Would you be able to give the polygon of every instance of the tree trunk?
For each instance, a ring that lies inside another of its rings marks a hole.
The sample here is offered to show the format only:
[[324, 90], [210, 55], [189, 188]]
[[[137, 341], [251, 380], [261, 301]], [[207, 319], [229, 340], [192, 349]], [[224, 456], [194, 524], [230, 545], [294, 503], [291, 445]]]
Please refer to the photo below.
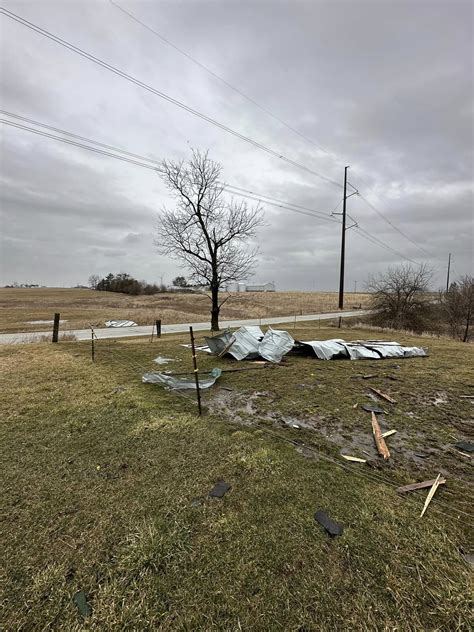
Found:
[[468, 342], [469, 336], [469, 329], [471, 317], [471, 308], [469, 308], [468, 313], [466, 319], [466, 326], [464, 336], [463, 338], [463, 342]]
[[220, 309], [218, 301], [218, 293], [219, 289], [217, 285], [211, 284], [211, 297], [212, 301], [211, 314], [211, 331], [219, 331], [219, 315]]

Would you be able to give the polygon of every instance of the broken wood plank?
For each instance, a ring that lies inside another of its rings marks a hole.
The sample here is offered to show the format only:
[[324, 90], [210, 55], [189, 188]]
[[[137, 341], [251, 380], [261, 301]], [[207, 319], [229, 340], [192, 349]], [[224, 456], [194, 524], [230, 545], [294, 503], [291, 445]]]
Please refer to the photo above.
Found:
[[[436, 479], [425, 481], [419, 483], [415, 483], [404, 486], [399, 487], [396, 491], [401, 494], [429, 487], [432, 487]], [[440, 478], [437, 485], [441, 485], [446, 483], [446, 479]]]
[[390, 453], [383, 437], [381, 431], [378, 421], [374, 412], [372, 412], [372, 426], [375, 443], [378, 451], [385, 461], [390, 458]]
[[341, 456], [345, 459], [352, 462], [364, 463], [368, 462], [364, 459], [357, 457], [342, 454]]
[[425, 501], [422, 511], [419, 518], [423, 517], [423, 516], [431, 501], [439, 485], [440, 477], [441, 479], [441, 474], [438, 474], [438, 475], [429, 492]]
[[373, 392], [380, 397], [390, 403], [395, 404], [397, 400], [395, 400], [388, 395], [377, 389], [373, 387], [369, 387], [372, 392]]
[[391, 430], [387, 431], [383, 433], [382, 432], [382, 437], [385, 438], [390, 436], [396, 433], [398, 431], [394, 429]]

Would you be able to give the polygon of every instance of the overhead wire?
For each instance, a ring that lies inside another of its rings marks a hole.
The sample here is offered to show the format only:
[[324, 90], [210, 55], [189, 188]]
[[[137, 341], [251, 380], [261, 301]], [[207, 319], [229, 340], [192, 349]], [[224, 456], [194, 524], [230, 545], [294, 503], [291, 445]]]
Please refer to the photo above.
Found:
[[[71, 139], [62, 137], [11, 121], [4, 119], [0, 119], [0, 123], [8, 125], [29, 132], [90, 151], [94, 153], [103, 155], [157, 172], [159, 164], [148, 158], [90, 139], [62, 130], [58, 130], [72, 137], [81, 138], [99, 146], [106, 146], [117, 152], [136, 156], [144, 160], [148, 160], [152, 164], [147, 163], [101, 149], [80, 143]], [[273, 199], [268, 196], [251, 195], [238, 192], [238, 187], [227, 185], [233, 187], [227, 192], [255, 201], [265, 203], [297, 213], [331, 222], [340, 223], [337, 219], [333, 218], [329, 215], [326, 216], [319, 212], [312, 209], [304, 210], [300, 210], [308, 207], [300, 207], [291, 203], [287, 205], [283, 204], [279, 201], [267, 201]], [[358, 231], [361, 236], [372, 241], [377, 245], [390, 251], [400, 257], [417, 265], [421, 264], [403, 255], [381, 240], [366, 231], [358, 225], [354, 229]], [[35, 121], [35, 124], [51, 129], [59, 129]], [[32, 119], [28, 119], [15, 115], [18, 119], [34, 121]], [[262, 200], [263, 196], [269, 200]], [[352, 216], [351, 220], [356, 221]]]
[[[258, 108], [313, 146], [334, 158], [333, 154], [286, 122], [267, 108], [248, 95], [212, 70], [193, 56], [176, 45], [156, 30], [141, 20], [135, 15], [121, 6], [113, 0], [109, 0], [111, 4], [131, 19], [155, 35], [163, 42], [177, 51], [205, 71]], [[426, 255], [433, 256], [426, 249], [421, 246], [397, 226], [369, 201], [361, 194], [363, 201], [397, 232], [413, 244]], [[362, 180], [370, 190], [373, 190], [361, 176]], [[355, 187], [349, 182], [347, 183], [355, 189]]]
[[70, 42], [57, 36], [20, 16], [10, 11], [0, 7], [0, 13], [35, 32], [51, 40], [69, 50], [87, 59], [120, 77], [197, 117], [271, 155], [293, 166], [301, 169], [337, 187], [342, 188], [340, 183], [300, 163], [233, 129], [206, 115], [163, 92], [156, 89], [131, 75], [74, 45]]
[[220, 81], [229, 88], [247, 100], [260, 110], [264, 112], [285, 127], [312, 145], [326, 154], [330, 156], [330, 152], [295, 128], [264, 106], [222, 77], [191, 55], [176, 45], [153, 28], [151, 27], [113, 0], [109, 0], [111, 4], [123, 13], [159, 38], [163, 42], [177, 51], [212, 76]]

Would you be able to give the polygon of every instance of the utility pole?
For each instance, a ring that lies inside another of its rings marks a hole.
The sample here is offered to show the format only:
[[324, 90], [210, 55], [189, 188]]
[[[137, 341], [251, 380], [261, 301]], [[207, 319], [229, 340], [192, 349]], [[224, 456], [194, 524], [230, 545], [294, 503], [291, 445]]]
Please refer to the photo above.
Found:
[[355, 280], [354, 283], [354, 293], [358, 292], [357, 291], [357, 280]]
[[449, 253], [448, 260], [447, 276], [446, 291], [447, 293], [449, 290], [450, 272], [451, 254], [452, 253]]
[[346, 211], [347, 189], [347, 171], [349, 167], [346, 165], [344, 172], [344, 187], [343, 198], [342, 221], [341, 249], [340, 271], [339, 294], [339, 301], [338, 305], [339, 309], [343, 309], [344, 303], [344, 278], [345, 256], [345, 244], [346, 222]]

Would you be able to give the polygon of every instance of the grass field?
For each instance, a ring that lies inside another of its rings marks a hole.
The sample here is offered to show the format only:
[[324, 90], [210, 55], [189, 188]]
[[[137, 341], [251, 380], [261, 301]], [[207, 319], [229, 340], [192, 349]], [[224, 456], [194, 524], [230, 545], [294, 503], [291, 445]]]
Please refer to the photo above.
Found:
[[[164, 323], [202, 322], [210, 318], [210, 301], [206, 296], [186, 293], [166, 293], [149, 296], [129, 296], [125, 294], [78, 289], [41, 288], [35, 289], [16, 289], [0, 288], [0, 332], [46, 331], [52, 327], [48, 324], [30, 324], [30, 321], [52, 321], [55, 312], [59, 312], [65, 321], [60, 330], [88, 328], [90, 322], [102, 326], [108, 319], [132, 319], [140, 325], [152, 324], [158, 318]], [[273, 293], [237, 293], [223, 305], [221, 319], [259, 318], [275, 316], [293, 316], [300, 313], [309, 314], [337, 310], [338, 295], [334, 293], [277, 292]], [[368, 305], [368, 294], [351, 294], [346, 295], [346, 309]]]
[[[159, 354], [175, 359], [166, 369], [191, 371], [190, 350], [178, 345], [187, 338], [175, 335], [150, 343], [141, 339], [98, 342], [95, 364], [91, 364], [89, 343], [38, 344], [0, 347], [2, 370], [1, 406], [4, 413], [0, 428], [2, 481], [2, 630], [203, 630], [207, 631], [470, 630], [472, 571], [461, 554], [472, 552], [470, 482], [472, 459], [451, 447], [456, 440], [472, 438], [473, 404], [459, 396], [473, 394], [472, 347], [453, 341], [400, 336], [403, 343], [430, 345], [430, 357], [378, 362], [320, 361], [290, 355], [281, 366], [226, 373], [204, 397], [206, 414], [198, 419], [194, 400], [140, 381], [143, 372], [157, 367], [152, 360]], [[375, 455], [369, 415], [359, 407], [371, 401], [369, 385], [391, 394], [398, 404], [379, 403], [388, 413], [381, 417], [382, 430], [398, 429], [387, 441], [393, 457], [385, 464]], [[420, 520], [426, 489], [402, 498], [394, 486], [436, 477], [440, 471], [447, 479]], [[321, 508], [346, 527], [342, 536], [331, 539], [312, 517]], [[198, 354], [201, 369], [257, 366]], [[334, 338], [334, 331], [307, 326], [293, 332], [301, 339]], [[209, 489], [222, 477], [233, 487], [222, 499], [208, 498]], [[84, 618], [72, 600], [82, 590], [92, 613]], [[348, 339], [365, 338], [368, 332], [342, 329], [336, 335]], [[340, 457], [341, 451], [368, 459], [371, 464], [348, 463]]]

